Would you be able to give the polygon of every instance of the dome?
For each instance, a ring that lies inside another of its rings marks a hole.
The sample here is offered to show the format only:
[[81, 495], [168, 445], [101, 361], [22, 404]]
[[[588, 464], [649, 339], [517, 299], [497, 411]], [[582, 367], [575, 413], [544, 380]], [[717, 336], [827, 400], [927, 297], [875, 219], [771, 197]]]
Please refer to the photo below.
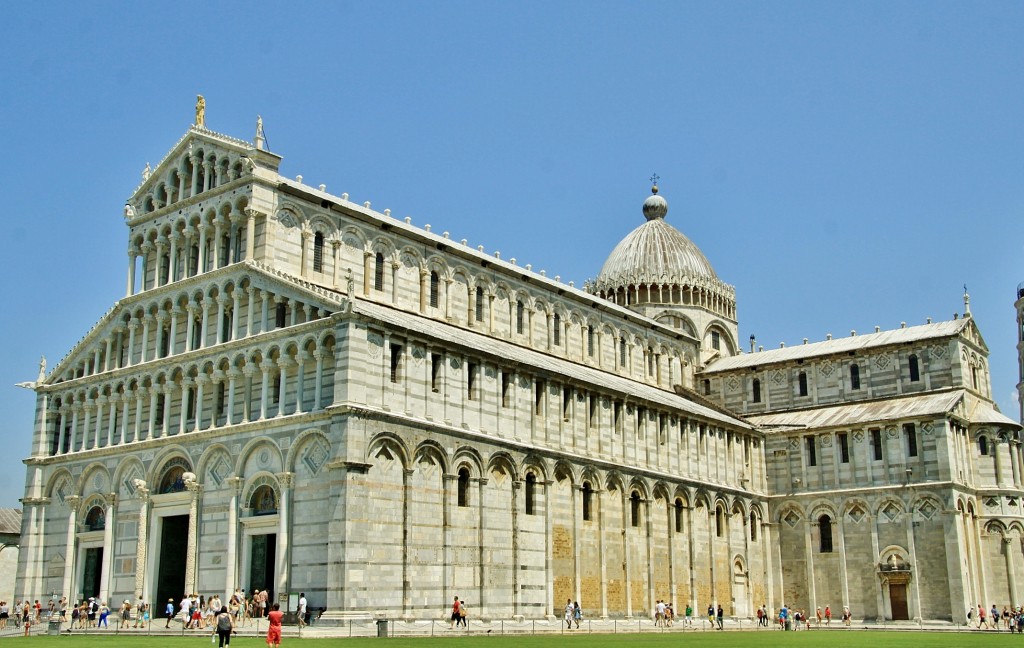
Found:
[[635, 285], [648, 284], [689, 285], [709, 283], [718, 284], [719, 280], [709, 261], [697, 246], [683, 234], [665, 221], [668, 205], [664, 198], [657, 194], [657, 187], [653, 187], [651, 196], [643, 203], [643, 212], [647, 221], [628, 234], [613, 250], [605, 262], [594, 284], [595, 290], [606, 291]]

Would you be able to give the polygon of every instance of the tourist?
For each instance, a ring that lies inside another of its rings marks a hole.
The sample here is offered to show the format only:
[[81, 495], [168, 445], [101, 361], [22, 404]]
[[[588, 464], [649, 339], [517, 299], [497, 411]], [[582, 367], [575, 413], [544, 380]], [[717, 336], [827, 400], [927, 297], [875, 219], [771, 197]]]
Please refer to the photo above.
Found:
[[576, 629], [579, 628], [582, 617], [582, 610], [580, 605], [577, 600], [574, 604], [573, 620]]
[[169, 624], [175, 615], [175, 611], [173, 599], [168, 599], [165, 609], [165, 614], [167, 621], [164, 628], [169, 628]]
[[717, 630], [723, 630], [723, 624], [724, 612], [722, 606], [719, 604], [717, 608]]
[[665, 620], [668, 627], [672, 627], [674, 618], [674, 610], [673, 605], [670, 603], [666, 605], [666, 610], [665, 612], [666, 616]]
[[665, 605], [663, 601], [660, 599], [656, 601], [655, 612], [655, 623], [656, 627], [661, 627], [664, 625]]
[[[41, 623], [41, 605], [40, 600], [36, 599], [34, 604], [35, 616], [35, 623]], [[52, 608], [52, 602], [51, 604], [51, 610]]]
[[713, 604], [709, 604], [707, 612], [708, 621], [713, 629], [715, 625], [715, 608]]
[[32, 624], [32, 612], [31, 605], [28, 599], [25, 599], [22, 611], [22, 617], [24, 628], [24, 636], [28, 637], [30, 633], [30, 628]]
[[459, 620], [459, 610], [460, 604], [458, 596], [455, 595], [451, 610], [450, 621], [450, 629], [454, 629], [455, 625]]
[[219, 648], [229, 646], [231, 635], [234, 630], [234, 622], [226, 606], [222, 606], [214, 621], [214, 625], [215, 631], [219, 639]]
[[136, 610], [135, 619], [133, 628], [145, 627], [144, 616], [146, 609], [146, 605], [142, 596], [143, 595], [139, 595], [137, 604], [136, 605]]
[[565, 621], [567, 625], [567, 629], [572, 629], [572, 624], [574, 616], [575, 610], [573, 603], [571, 599], [567, 599], [567, 603], [564, 609], [564, 615]]
[[847, 606], [844, 606], [843, 613], [843, 617], [844, 623], [846, 627], [850, 627], [852, 619], [852, 614]]
[[831, 613], [830, 606], [826, 605], [824, 614], [826, 627], [830, 627]]
[[268, 615], [269, 624], [266, 643], [273, 648], [280, 646], [283, 614], [280, 610], [280, 603], [274, 603]]
[[108, 618], [110, 613], [110, 609], [105, 601], [103, 601], [99, 609], [99, 619], [97, 627], [101, 626], [105, 628], [109, 628], [108, 623]]
[[464, 600], [460, 600], [459, 613], [459, 622], [464, 628], [468, 628], [467, 623], [467, 608], [466, 604]]
[[998, 631], [999, 614], [997, 607], [994, 603], [991, 609], [991, 613], [989, 617], [989, 623], [991, 628]]
[[182, 598], [179, 604], [179, 613], [182, 618], [183, 628], [187, 628], [190, 623], [191, 598], [186, 593]]
[[300, 595], [297, 608], [298, 624], [300, 629], [306, 625], [307, 605], [307, 600], [303, 591]]
[[59, 619], [62, 624], [67, 621], [67, 612], [68, 602], [67, 597], [61, 597], [59, 605]]
[[687, 604], [685, 611], [685, 627], [692, 627], [692, 620], [693, 610], [691, 605]]
[[823, 618], [822, 610], [821, 610], [820, 606], [816, 608], [816, 626], [820, 628]]
[[0, 601], [0, 631], [4, 630], [6, 629], [9, 616], [9, 609], [8, 605], [6, 601]]
[[[120, 620], [118, 628], [123, 629], [128, 628], [131, 618], [132, 607], [131, 602], [127, 599], [125, 599], [120, 609]], [[139, 619], [136, 618], [136, 625]]]

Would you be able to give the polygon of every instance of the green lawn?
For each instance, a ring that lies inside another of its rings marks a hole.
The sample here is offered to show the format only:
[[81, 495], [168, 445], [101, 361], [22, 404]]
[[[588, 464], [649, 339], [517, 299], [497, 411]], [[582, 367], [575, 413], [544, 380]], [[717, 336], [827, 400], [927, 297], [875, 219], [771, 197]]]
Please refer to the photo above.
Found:
[[[726, 648], [756, 646], [762, 648], [805, 646], [820, 647], [824, 642], [831, 648], [904, 648], [924, 646], [931, 648], [955, 648], [990, 645], [998, 633], [988, 632], [895, 632], [853, 630], [849, 631], [818, 631], [791, 633], [761, 631], [713, 633], [697, 632], [682, 634], [644, 634], [642, 639], [637, 635], [623, 634], [613, 635], [601, 634], [565, 636], [474, 636], [426, 638], [389, 638], [300, 639], [286, 636], [281, 647], [301, 645], [317, 648], [435, 648], [456, 644], [461, 648], [539, 648], [557, 645], [561, 648], [630, 648], [641, 640], [645, 646], [677, 648], [681, 645], [697, 648]], [[184, 637], [104, 636], [38, 636], [20, 639], [19, 643], [39, 647], [59, 646], [65, 648], [102, 646], [108, 648], [198, 648], [211, 645], [208, 634]], [[242, 648], [265, 646], [264, 638], [238, 637], [230, 645]], [[1017, 641], [1000, 632], [1005, 641]]]

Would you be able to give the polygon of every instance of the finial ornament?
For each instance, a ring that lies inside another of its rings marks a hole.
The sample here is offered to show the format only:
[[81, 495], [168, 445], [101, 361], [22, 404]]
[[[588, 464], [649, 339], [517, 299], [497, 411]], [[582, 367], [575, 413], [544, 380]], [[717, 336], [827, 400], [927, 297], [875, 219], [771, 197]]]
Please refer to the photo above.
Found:
[[203, 95], [197, 95], [197, 100], [195, 110], [195, 125], [200, 128], [205, 128], [205, 115], [206, 103]]
[[970, 315], [970, 297], [968, 293], [967, 286], [968, 285], [964, 284], [964, 293], [963, 297], [965, 309], [964, 314], [966, 316]]
[[255, 144], [257, 149], [260, 150], [264, 149], [265, 139], [262, 116], [257, 114], [256, 132], [255, 135]]
[[652, 183], [652, 194], [658, 194], [658, 181], [660, 180], [660, 176], [655, 173], [651, 176], [650, 180]]

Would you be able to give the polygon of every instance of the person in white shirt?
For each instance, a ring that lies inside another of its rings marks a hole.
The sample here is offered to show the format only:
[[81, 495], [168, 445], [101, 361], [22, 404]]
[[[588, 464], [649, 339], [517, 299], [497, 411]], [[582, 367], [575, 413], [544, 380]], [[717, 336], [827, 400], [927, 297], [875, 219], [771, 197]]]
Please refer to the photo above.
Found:
[[300, 628], [304, 627], [306, 624], [305, 620], [307, 612], [307, 600], [304, 593], [300, 593], [300, 596], [298, 600], [298, 607], [297, 611], [298, 615], [298, 624]]

